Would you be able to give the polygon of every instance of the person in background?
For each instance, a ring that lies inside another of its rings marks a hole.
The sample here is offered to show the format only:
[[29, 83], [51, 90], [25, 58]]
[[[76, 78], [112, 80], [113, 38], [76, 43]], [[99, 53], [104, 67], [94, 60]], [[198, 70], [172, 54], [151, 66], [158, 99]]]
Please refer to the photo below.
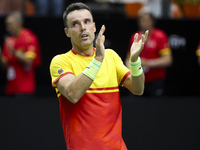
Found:
[[196, 53], [196, 54], [198, 58], [198, 63], [200, 66], [200, 40], [197, 48]]
[[145, 86], [144, 95], [149, 96], [160, 96], [164, 94], [164, 82], [166, 74], [166, 67], [170, 66], [172, 63], [172, 59], [171, 50], [169, 46], [167, 36], [164, 31], [161, 30], [154, 27], [154, 18], [153, 16], [148, 9], [142, 9], [139, 13], [138, 19], [138, 23], [140, 30], [141, 31], [138, 31], [131, 36], [129, 50], [127, 54], [127, 56], [125, 60], [126, 67], [130, 67], [129, 62], [130, 51], [130, 47], [134, 40], [134, 37], [136, 33], [139, 34], [139, 38], [147, 30], [149, 30], [149, 34], [143, 50], [140, 55], [143, 69], [145, 74]]
[[40, 52], [38, 40], [36, 36], [33, 32], [28, 29], [23, 28], [23, 18], [21, 13], [17, 12], [12, 12], [14, 13], [9, 14], [6, 19], [5, 21], [6, 27], [7, 32], [12, 36], [8, 37], [5, 37], [5, 41], [3, 47], [3, 51], [4, 52], [0, 51], [1, 57], [0, 62], [2, 67], [6, 69], [7, 71], [7, 77], [6, 94], [9, 95], [29, 95], [34, 94], [35, 90], [35, 74], [34, 69], [41, 64]]

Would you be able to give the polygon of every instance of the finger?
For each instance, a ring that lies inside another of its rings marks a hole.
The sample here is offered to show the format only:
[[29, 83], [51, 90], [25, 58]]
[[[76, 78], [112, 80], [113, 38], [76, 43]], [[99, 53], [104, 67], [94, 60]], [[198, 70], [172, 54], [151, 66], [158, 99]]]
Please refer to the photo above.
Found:
[[102, 25], [101, 30], [100, 28], [99, 36], [102, 36], [104, 34], [105, 30], [105, 25]]
[[142, 43], [145, 43], [147, 39], [149, 31], [148, 30], [144, 33], [146, 34], [142, 37]]
[[134, 37], [134, 43], [137, 43], [138, 39], [138, 33], [136, 33]]

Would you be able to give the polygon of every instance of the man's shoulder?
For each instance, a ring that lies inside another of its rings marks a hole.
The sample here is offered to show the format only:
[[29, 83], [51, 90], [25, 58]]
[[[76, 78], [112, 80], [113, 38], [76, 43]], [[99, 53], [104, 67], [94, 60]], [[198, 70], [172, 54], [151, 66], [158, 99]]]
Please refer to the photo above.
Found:
[[27, 43], [31, 43], [29, 42], [33, 41], [37, 40], [37, 36], [34, 34], [36, 33], [34, 33], [30, 30], [25, 28], [24, 30], [23, 28], [21, 35], [20, 36], [20, 40], [22, 40], [26, 42]]
[[109, 48], [105, 49], [106, 56], [107, 55], [112, 55], [117, 53], [112, 49]]
[[153, 33], [155, 33], [153, 34], [159, 37], [167, 36], [166, 35], [166, 34], [163, 30], [156, 28], [155, 28]]
[[109, 57], [119, 57], [119, 56], [116, 51], [115, 51], [112, 49], [105, 49], [105, 53], [106, 55], [104, 56]]
[[71, 51], [68, 51], [68, 52], [60, 54], [57, 54], [57, 55], [53, 57], [51, 62], [61, 62], [69, 60], [68, 59], [71, 55]]

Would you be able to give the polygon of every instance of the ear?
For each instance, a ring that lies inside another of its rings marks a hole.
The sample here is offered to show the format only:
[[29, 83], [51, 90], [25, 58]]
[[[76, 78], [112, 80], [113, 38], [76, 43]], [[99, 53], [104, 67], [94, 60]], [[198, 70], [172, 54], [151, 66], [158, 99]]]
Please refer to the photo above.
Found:
[[96, 31], [96, 26], [94, 21], [94, 34]]
[[71, 37], [67, 28], [64, 28], [65, 33], [67, 37]]

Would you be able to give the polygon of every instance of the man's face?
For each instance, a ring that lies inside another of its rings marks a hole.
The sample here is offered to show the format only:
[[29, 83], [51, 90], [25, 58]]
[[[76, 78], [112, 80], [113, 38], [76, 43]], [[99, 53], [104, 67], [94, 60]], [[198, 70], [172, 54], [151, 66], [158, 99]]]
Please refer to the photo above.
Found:
[[77, 46], [81, 48], [92, 46], [95, 35], [94, 34], [96, 31], [95, 22], [94, 24], [93, 19], [91, 14], [88, 10], [84, 9], [82, 10], [76, 10], [72, 12], [69, 13], [67, 17], [67, 22], [68, 28], [65, 28], [66, 35], [71, 38], [72, 44]]
[[17, 35], [19, 31], [20, 27], [20, 22], [17, 22], [13, 17], [9, 16], [10, 17], [6, 18], [5, 25], [6, 23], [6, 29], [9, 34], [13, 35]]
[[145, 31], [151, 29], [153, 26], [153, 21], [150, 16], [149, 14], [145, 14], [142, 16], [141, 17], [139, 21], [139, 25], [141, 30]]

